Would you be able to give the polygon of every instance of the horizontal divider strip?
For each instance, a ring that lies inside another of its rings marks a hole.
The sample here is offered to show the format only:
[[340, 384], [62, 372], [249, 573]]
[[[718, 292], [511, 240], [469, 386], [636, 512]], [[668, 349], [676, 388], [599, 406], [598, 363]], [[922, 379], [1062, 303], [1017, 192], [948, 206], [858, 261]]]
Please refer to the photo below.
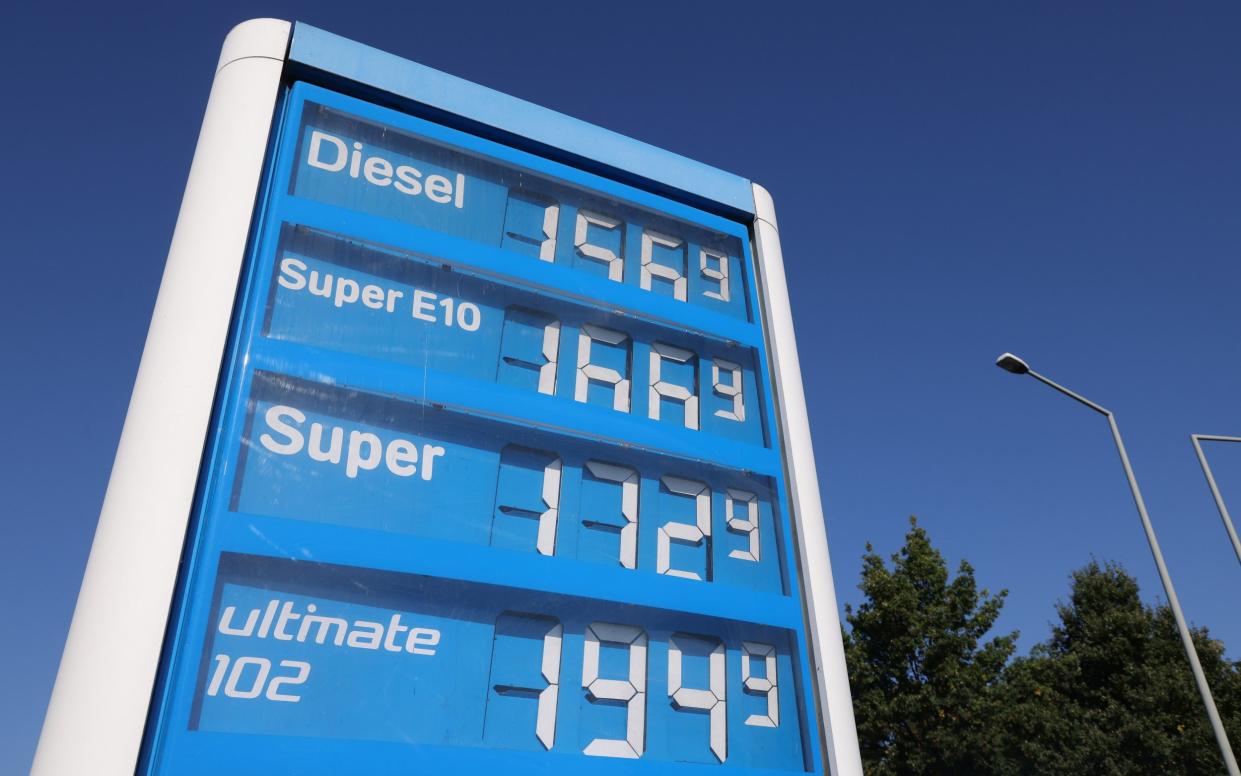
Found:
[[[668, 601], [677, 602], [674, 611], [793, 630], [802, 626], [801, 610], [796, 599], [784, 595], [749, 590], [736, 586], [664, 576], [634, 570], [608, 567], [565, 558], [549, 557], [490, 547], [435, 540], [409, 535], [233, 512], [217, 522], [221, 550], [290, 559], [476, 582], [669, 610]], [[497, 553], [503, 554], [503, 562], [497, 562]]]
[[[509, 776], [545, 776], [552, 773], [586, 772], [603, 776], [629, 776], [638, 771], [633, 760], [602, 757], [585, 757], [569, 752], [524, 751], [512, 749], [434, 745], [384, 741], [319, 738], [309, 739], [297, 736], [259, 736], [249, 733], [204, 732], [181, 730], [168, 732], [178, 737], [176, 764], [186, 768], [179, 773], [206, 774], [288, 773], [291, 757], [305, 754], [312, 740], [314, 770], [307, 773], [356, 773], [360, 762], [365, 762], [367, 776], [405, 776], [411, 773], [479, 773]], [[640, 761], [648, 773], [699, 776], [714, 766], [688, 762], [659, 762], [655, 767]], [[789, 776], [803, 771], [730, 766], [726, 772], [740, 776]]]
[[593, 277], [529, 257], [385, 218], [313, 201], [280, 192], [273, 199], [273, 217], [282, 221], [405, 252], [472, 271], [480, 276], [515, 282], [538, 292], [640, 318], [655, 324], [685, 330], [717, 341], [755, 347], [762, 347], [762, 332], [759, 325], [611, 281]]
[[[325, 358], [323, 349], [302, 344], [258, 338], [253, 344], [248, 358], [250, 368], [425, 404], [439, 405], [451, 410], [520, 427], [534, 426], [566, 436], [604, 442], [616, 447], [641, 451], [755, 474], [779, 478], [782, 472], [780, 457], [776, 450], [736, 442], [722, 437], [668, 425], [610, 410], [531, 392], [523, 392], [474, 379], [357, 355], [333, 352]], [[332, 364], [330, 373], [314, 364]]]

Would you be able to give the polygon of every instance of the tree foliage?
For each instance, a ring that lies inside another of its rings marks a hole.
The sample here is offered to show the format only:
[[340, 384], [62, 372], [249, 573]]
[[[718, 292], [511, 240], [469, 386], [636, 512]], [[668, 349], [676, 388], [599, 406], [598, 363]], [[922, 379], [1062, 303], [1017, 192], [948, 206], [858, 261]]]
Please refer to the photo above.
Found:
[[[1118, 776], [1224, 773], [1223, 764], [1187, 662], [1170, 608], [1143, 604], [1136, 580], [1115, 564], [1093, 562], [1072, 574], [1069, 599], [1057, 606], [1058, 619], [1047, 640], [1010, 664], [1016, 633], [985, 639], [1000, 613], [1006, 592], [992, 596], [977, 589], [972, 568], [963, 560], [954, 579], [924, 530], [913, 519], [902, 549], [891, 557], [891, 569], [868, 544], [860, 585], [865, 600], [855, 609], [847, 607], [845, 646], [865, 772], [875, 776], [929, 774], [1069, 775]], [[1223, 645], [1198, 628], [1192, 637], [1234, 747], [1241, 743], [1241, 663], [1227, 660]]]
[[[1133, 774], [1222, 774], [1223, 764], [1185, 655], [1172, 612], [1168, 606], [1149, 607], [1140, 600], [1137, 581], [1117, 565], [1093, 562], [1073, 573], [1070, 600], [1057, 606], [1060, 622], [1054, 626], [1049, 640], [1037, 646], [1029, 657], [1017, 660], [1005, 673], [1005, 702], [1000, 724], [1011, 772], [1023, 774], [1094, 774], [1098, 776], [1127, 776]], [[1193, 633], [1198, 654], [1233, 742], [1241, 742], [1241, 666], [1225, 660], [1223, 645], [1200, 628]]]
[[856, 610], [846, 607], [850, 631], [844, 638], [862, 752], [868, 773], [876, 776], [951, 773], [962, 774], [991, 773], [996, 745], [989, 721], [996, 715], [997, 687], [1003, 667], [1014, 649], [1016, 633], [981, 642], [1000, 613], [1005, 591], [993, 596], [978, 590], [971, 565], [963, 561], [951, 580], [943, 556], [933, 547], [927, 534], [912, 518], [903, 548], [893, 556], [891, 570], [868, 544], [860, 586], [866, 600]]

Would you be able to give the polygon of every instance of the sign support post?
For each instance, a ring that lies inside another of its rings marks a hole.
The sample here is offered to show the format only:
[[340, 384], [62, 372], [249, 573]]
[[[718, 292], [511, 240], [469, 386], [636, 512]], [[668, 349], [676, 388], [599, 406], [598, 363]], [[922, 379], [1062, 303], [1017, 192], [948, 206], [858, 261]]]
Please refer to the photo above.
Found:
[[799, 529], [802, 568], [816, 571], [804, 577], [810, 625], [816, 633], [814, 659], [820, 706], [830, 729], [849, 732], [824, 737], [833, 774], [861, 773], [860, 757], [843, 644], [839, 636], [841, 628], [834, 587], [809, 422], [773, 200], [764, 187], [754, 183], [756, 210], [754, 225], [755, 252], [765, 301], [764, 314], [772, 344], [778, 411], [785, 440], [791, 489], [796, 495], [795, 514]]
[[31, 773], [42, 775], [132, 773], [137, 761], [208, 427], [222, 358], [291, 29], [289, 22], [259, 18], [236, 26], [224, 42], [108, 488]]

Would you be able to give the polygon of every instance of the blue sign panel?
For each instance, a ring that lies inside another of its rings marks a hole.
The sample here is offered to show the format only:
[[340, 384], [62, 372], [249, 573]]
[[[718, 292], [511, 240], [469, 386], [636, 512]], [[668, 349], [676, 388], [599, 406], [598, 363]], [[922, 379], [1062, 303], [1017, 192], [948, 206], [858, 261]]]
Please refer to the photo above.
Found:
[[286, 92], [237, 312], [197, 506], [143, 755], [143, 773], [295, 772], [300, 774], [389, 773], [454, 768], [461, 772], [692, 772], [783, 773], [822, 770], [807, 637], [747, 226], [496, 143], [303, 83]]

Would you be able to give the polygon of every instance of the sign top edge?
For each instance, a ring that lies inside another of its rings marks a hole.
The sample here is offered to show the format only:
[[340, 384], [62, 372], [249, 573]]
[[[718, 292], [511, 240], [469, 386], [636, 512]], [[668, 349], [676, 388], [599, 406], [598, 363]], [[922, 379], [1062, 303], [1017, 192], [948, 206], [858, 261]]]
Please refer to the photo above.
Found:
[[535, 143], [555, 149], [661, 186], [721, 205], [726, 209], [753, 217], [756, 212], [754, 192], [750, 180], [694, 160], [512, 96], [334, 34], [302, 22], [294, 22], [287, 62], [321, 71]]
[[268, 18], [255, 18], [238, 24], [230, 30], [223, 43], [216, 69], [217, 73], [227, 65], [240, 59], [255, 58], [265, 58], [279, 61], [284, 59], [287, 51], [292, 25], [284, 20]]

